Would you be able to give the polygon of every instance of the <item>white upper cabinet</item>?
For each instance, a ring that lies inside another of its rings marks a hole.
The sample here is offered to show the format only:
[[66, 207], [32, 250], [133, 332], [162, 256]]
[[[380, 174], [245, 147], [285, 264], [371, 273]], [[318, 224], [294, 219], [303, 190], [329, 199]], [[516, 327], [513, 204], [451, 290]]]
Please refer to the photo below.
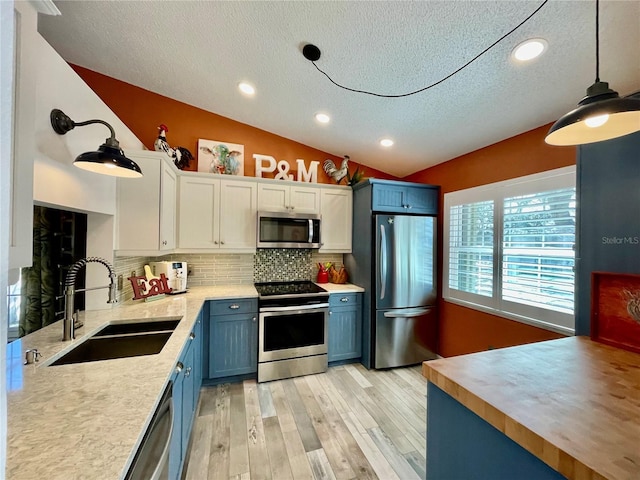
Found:
[[[12, 150], [10, 157], [10, 174], [11, 182], [9, 212], [10, 216], [9, 261], [9, 269], [32, 266], [33, 194], [33, 170], [36, 140], [35, 134], [36, 88], [37, 79], [38, 57], [35, 53], [37, 30], [37, 12], [29, 2], [13, 2], [14, 10], [14, 19], [13, 56], [9, 51], [6, 58], [15, 61], [13, 72], [13, 83], [14, 87], [12, 104], [13, 120], [11, 124], [13, 131], [8, 133], [11, 137]], [[11, 48], [11, 42], [4, 45]], [[10, 67], [6, 73], [12, 72]], [[3, 57], [5, 52], [3, 46]]]
[[256, 248], [257, 186], [255, 180], [216, 178], [206, 174], [180, 176], [178, 250], [184, 252], [208, 250], [223, 252], [254, 252]]
[[117, 233], [116, 252], [117, 256], [142, 255], [158, 256], [168, 253], [175, 248], [176, 228], [176, 200], [177, 170], [171, 159], [162, 152], [142, 151], [138, 152], [126, 152], [127, 156], [136, 162], [142, 170], [144, 177], [137, 179], [117, 178], [117, 198], [116, 229]]
[[221, 180], [220, 197], [220, 249], [247, 250], [255, 251], [257, 235], [257, 184], [253, 181]]
[[321, 230], [321, 247], [319, 251], [322, 253], [326, 252], [347, 253], [352, 252], [352, 217], [353, 213], [352, 204], [352, 189], [321, 188], [321, 213], [322, 217]]
[[320, 213], [320, 189], [316, 187], [299, 186], [275, 182], [271, 184], [262, 183], [258, 184], [258, 200], [261, 211], [276, 212], [303, 213], [312, 213], [316, 214]]

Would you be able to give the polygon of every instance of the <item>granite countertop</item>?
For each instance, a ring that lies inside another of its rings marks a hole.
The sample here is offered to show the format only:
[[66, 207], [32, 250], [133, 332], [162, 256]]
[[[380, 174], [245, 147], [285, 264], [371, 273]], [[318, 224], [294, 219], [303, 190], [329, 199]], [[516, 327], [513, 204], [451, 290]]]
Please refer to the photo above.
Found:
[[569, 337], [554, 340], [431, 361], [423, 363], [423, 375], [431, 382], [547, 464], [569, 479], [640, 479], [640, 355], [592, 341], [586, 337]]
[[[152, 302], [130, 302], [108, 310], [81, 312], [85, 326], [76, 331], [76, 341], [62, 342], [62, 323], [57, 322], [7, 345], [7, 388], [8, 420], [6, 477], [13, 480], [56, 479], [117, 479], [123, 477], [129, 464], [131, 455], [137, 447], [164, 390], [204, 301], [228, 298], [258, 297], [253, 285], [192, 287], [187, 293], [163, 298]], [[49, 367], [49, 363], [109, 322], [130, 319], [182, 318], [160, 354]], [[37, 364], [23, 365], [26, 349], [37, 348], [43, 356]]]

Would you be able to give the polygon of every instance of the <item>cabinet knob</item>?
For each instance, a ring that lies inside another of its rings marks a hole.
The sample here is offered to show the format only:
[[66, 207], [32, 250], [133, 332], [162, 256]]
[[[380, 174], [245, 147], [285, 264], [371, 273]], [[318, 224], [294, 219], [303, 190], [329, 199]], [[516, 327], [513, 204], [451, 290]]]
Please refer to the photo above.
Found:
[[292, 205], [290, 208], [292, 209], [290, 210], [294, 210], [295, 206]]
[[343, 297], [339, 300], [342, 302], [348, 302], [349, 300], [349, 298], [347, 297]]
[[167, 245], [167, 241], [166, 240], [162, 242], [163, 243], [161, 244], [166, 246]]
[[255, 316], [253, 317], [252, 318], [252, 322], [256, 322], [257, 318]]
[[239, 309], [241, 307], [237, 304], [232, 304], [228, 306], [230, 307], [229, 308], [233, 310]]
[[221, 241], [220, 244], [223, 245], [226, 243], [223, 241]]
[[190, 340], [194, 340], [196, 337], [195, 332], [191, 332], [189, 336]]
[[410, 209], [412, 208], [412, 205], [409, 205], [407, 206], [409, 210]]
[[214, 244], [217, 245], [218, 245], [218, 241], [214, 241]]
[[185, 371], [185, 377], [189, 377], [192, 369], [192, 367], [187, 367]]
[[180, 373], [183, 370], [184, 366], [181, 362], [177, 362], [175, 369], [176, 373]]

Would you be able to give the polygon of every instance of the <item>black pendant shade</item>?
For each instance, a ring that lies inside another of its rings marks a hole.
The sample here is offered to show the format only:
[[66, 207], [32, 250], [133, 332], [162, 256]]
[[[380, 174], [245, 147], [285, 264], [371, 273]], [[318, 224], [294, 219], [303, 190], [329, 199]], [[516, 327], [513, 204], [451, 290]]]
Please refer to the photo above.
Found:
[[627, 97], [621, 99], [617, 92], [609, 88], [608, 82], [600, 82], [599, 73], [599, 0], [596, 0], [596, 20], [595, 24], [596, 42], [596, 82], [588, 88], [586, 97], [578, 103], [578, 107], [561, 117], [550, 129], [545, 139], [546, 144], [562, 146], [587, 144], [620, 137], [640, 130], [640, 99]]
[[561, 117], [550, 129], [545, 139], [548, 144], [561, 146], [587, 144], [606, 140], [626, 135], [640, 130], [640, 99], [627, 97], [619, 98], [618, 93], [608, 88], [607, 82], [595, 82], [587, 91], [587, 96], [579, 102], [578, 107]]
[[106, 139], [104, 144], [100, 145], [97, 151], [80, 154], [74, 161], [74, 165], [80, 168], [97, 173], [113, 176], [129, 178], [139, 178], [143, 176], [141, 169], [134, 161], [126, 157], [120, 148], [113, 129], [109, 124], [101, 120], [90, 120], [83, 122], [75, 122], [71, 119], [59, 109], [53, 109], [50, 114], [50, 118], [53, 129], [59, 134], [63, 135], [77, 126], [83, 126], [96, 123], [102, 124], [108, 127], [111, 133], [110, 137]]

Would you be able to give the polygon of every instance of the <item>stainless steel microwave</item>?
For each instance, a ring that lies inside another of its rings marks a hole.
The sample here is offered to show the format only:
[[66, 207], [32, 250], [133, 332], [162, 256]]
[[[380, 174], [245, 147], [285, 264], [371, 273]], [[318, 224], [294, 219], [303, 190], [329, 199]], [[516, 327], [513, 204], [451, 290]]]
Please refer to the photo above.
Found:
[[321, 248], [320, 238], [321, 216], [317, 214], [295, 214], [283, 212], [258, 212], [257, 229], [257, 248]]

